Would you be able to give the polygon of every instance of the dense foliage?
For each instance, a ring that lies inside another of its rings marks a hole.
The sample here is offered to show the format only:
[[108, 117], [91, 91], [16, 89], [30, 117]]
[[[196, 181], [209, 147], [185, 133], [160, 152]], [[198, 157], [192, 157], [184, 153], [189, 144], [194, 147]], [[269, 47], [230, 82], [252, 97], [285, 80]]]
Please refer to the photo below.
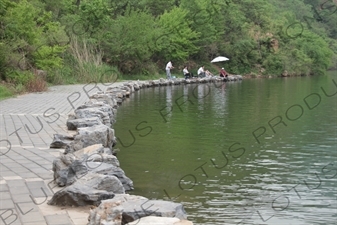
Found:
[[225, 64], [228, 71], [235, 74], [251, 73], [269, 75], [280, 75], [286, 71], [291, 75], [324, 74], [327, 69], [337, 66], [337, 6], [334, 0], [174, 0], [59, 0], [56, 5], [55, 0], [0, 0], [0, 79], [23, 85], [40, 75], [39, 71], [47, 71], [47, 81], [54, 83], [94, 81], [106, 81], [117, 74], [133, 74], [134, 76], [161, 73], [167, 60], [172, 60], [175, 65], [191, 64], [195, 66], [209, 62], [213, 58], [221, 54], [231, 59]]

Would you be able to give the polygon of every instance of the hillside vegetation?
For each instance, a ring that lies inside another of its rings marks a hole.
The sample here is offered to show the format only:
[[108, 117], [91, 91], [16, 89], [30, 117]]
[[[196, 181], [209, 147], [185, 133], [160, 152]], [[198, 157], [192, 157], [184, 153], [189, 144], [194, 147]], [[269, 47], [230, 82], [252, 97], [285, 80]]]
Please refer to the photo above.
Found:
[[[286, 71], [290, 75], [322, 75], [330, 68], [337, 68], [337, 6], [334, 0], [161, 0], [0, 0], [0, 74], [2, 80], [12, 84], [17, 88], [27, 88], [31, 90], [46, 88], [44, 81], [54, 84], [84, 82], [108, 82], [127, 75], [136, 79], [163, 73], [167, 61], [171, 59], [176, 67], [189, 64], [195, 71], [199, 65], [208, 63], [213, 58], [221, 54], [231, 59], [225, 63], [227, 71], [234, 74], [257, 74], [278, 76]], [[180, 73], [180, 69], [173, 72]]]

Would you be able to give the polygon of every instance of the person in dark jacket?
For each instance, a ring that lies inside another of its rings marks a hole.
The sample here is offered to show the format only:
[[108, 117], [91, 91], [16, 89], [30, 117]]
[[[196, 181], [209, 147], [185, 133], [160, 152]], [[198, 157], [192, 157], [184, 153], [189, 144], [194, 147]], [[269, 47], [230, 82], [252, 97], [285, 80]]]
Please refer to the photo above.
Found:
[[220, 77], [223, 78], [223, 81], [228, 81], [228, 74], [224, 69], [223, 67], [220, 71]]
[[226, 71], [225, 71], [223, 67], [220, 71], [220, 77], [224, 77], [222, 78], [228, 77], [228, 75]]

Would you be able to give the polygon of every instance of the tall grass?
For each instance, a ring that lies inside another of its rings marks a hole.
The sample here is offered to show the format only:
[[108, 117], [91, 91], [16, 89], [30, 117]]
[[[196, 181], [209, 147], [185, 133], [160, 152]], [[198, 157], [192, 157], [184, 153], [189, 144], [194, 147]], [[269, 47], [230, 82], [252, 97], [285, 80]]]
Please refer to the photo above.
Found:
[[72, 36], [69, 48], [69, 52], [73, 59], [72, 69], [77, 80], [81, 82], [110, 82], [116, 80], [118, 77], [118, 70], [110, 67], [102, 62], [103, 53], [102, 50], [92, 44], [90, 44], [87, 40], [83, 39], [79, 39], [75, 36]]
[[103, 54], [102, 50], [95, 46], [85, 39], [81, 39], [75, 36], [71, 36], [68, 51], [63, 55], [64, 67], [57, 70], [51, 72], [53, 73], [49, 82], [55, 84], [64, 84], [87, 83], [91, 82], [104, 83], [109, 83], [114, 82], [118, 79], [119, 75], [118, 69], [114, 67], [104, 64], [102, 60]]
[[85, 39], [79, 40], [76, 36], [72, 36], [69, 48], [70, 49], [70, 53], [73, 57], [75, 61], [75, 65], [74, 66], [77, 72], [77, 75], [80, 80], [90, 81], [100, 79], [101, 74], [100, 69], [102, 65], [102, 56], [103, 54], [100, 49], [97, 48], [92, 45], [88, 44], [88, 43]]

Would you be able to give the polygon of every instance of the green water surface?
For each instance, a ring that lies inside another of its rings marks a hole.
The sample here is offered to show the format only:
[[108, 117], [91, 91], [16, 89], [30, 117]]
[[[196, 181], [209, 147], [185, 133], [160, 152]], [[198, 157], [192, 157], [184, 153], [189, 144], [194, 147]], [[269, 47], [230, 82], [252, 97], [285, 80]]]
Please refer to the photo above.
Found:
[[337, 72], [331, 72], [326, 76], [262, 79], [251, 79], [240, 82], [159, 87], [143, 89], [135, 93], [118, 108], [117, 122], [114, 126], [120, 151], [118, 155], [122, 167], [128, 176], [134, 181], [135, 189], [131, 194], [141, 195], [151, 199], [164, 199], [182, 203], [188, 214], [188, 219], [199, 225], [242, 224], [336, 224], [337, 214], [337, 83]]

